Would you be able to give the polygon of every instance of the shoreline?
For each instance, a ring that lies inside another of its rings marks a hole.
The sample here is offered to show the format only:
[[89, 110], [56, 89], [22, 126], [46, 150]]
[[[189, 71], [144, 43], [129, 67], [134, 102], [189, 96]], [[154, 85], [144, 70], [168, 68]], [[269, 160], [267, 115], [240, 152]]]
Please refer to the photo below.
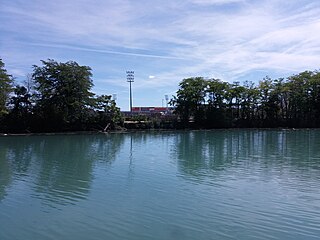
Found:
[[116, 130], [106, 131], [108, 132], [98, 131], [83, 131], [61, 132], [50, 132], [28, 133], [0, 133], [0, 137], [13, 136], [48, 136], [69, 135], [93, 135], [102, 134], [106, 135], [107, 134], [124, 133], [145, 132], [157, 132], [188, 131], [215, 131], [236, 130], [274, 130], [287, 131], [308, 130], [319, 130], [320, 128], [226, 128], [204, 129], [206, 128], [200, 129], [194, 129], [190, 128], [180, 129], [141, 129], [137, 128], [137, 129]]

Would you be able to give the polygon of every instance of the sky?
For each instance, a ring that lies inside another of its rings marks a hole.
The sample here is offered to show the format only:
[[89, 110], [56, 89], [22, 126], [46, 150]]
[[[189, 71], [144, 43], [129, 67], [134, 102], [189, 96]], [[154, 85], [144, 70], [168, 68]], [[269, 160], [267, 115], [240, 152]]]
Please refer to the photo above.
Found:
[[80, 64], [91, 67], [94, 86], [92, 91], [97, 94], [115, 94], [117, 105], [123, 110], [129, 110], [129, 85], [126, 79], [126, 71], [131, 70], [135, 72], [132, 86], [133, 106], [166, 106], [165, 95], [170, 97], [176, 93], [180, 81], [185, 78], [194, 77], [216, 78], [229, 82], [249, 80], [257, 83], [267, 75], [273, 78], [285, 77], [307, 70], [319, 70], [320, 56], [320, 1], [316, 0], [146, 0], [57, 0], [53, 1], [33, 0], [0, 0], [0, 55], [8, 72], [14, 76], [17, 82], [23, 82], [32, 71], [32, 65], [41, 66], [41, 60], [53, 59], [59, 62], [75, 61]]

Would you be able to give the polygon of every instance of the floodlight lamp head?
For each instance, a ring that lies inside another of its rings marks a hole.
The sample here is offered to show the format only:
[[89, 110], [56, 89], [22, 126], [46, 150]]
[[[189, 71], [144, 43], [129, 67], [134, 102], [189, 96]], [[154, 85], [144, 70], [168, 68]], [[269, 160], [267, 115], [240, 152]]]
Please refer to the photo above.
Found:
[[127, 75], [127, 82], [134, 82], [134, 71], [126, 71]]

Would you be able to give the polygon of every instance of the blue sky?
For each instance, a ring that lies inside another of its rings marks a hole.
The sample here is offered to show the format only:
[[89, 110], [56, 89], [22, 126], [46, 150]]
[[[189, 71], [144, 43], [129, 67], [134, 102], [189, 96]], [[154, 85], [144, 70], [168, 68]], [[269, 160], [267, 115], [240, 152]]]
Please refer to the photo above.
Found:
[[59, 0], [52, 1], [33, 0], [0, 0], [0, 56], [3, 60], [9, 73], [15, 76], [18, 81], [23, 81], [28, 73], [32, 73], [32, 65], [41, 65], [40, 60], [53, 59], [60, 62], [72, 60], [92, 68], [94, 86], [93, 91], [97, 94], [117, 94], [117, 104], [124, 110], [129, 110], [129, 86], [126, 80], [126, 70], [135, 70], [135, 81], [133, 85], [133, 106], [161, 106], [165, 95], [171, 96], [177, 91], [179, 82], [184, 78], [198, 76], [219, 78], [228, 82], [249, 80], [257, 82], [267, 75], [274, 78], [283, 77], [306, 70], [319, 69], [320, 57], [320, 1], [314, 0], [165, 0]]

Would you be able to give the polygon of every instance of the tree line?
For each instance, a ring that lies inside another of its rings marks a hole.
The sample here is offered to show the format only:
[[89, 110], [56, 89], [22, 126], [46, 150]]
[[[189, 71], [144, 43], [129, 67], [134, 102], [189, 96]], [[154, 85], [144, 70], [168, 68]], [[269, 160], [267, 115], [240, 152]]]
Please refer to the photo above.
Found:
[[0, 131], [13, 133], [41, 132], [73, 131], [94, 130], [105, 130], [115, 128], [121, 123], [122, 119], [120, 111], [115, 102], [109, 95], [95, 95], [91, 90], [93, 86], [91, 68], [87, 66], [80, 66], [77, 62], [71, 61], [64, 63], [60, 63], [51, 59], [42, 62], [41, 66], [34, 65], [32, 74], [28, 75], [24, 84], [16, 84], [12, 75], [8, 74], [3, 62], [0, 58]]
[[[170, 103], [175, 109], [175, 118], [169, 118], [175, 128], [218, 128], [241, 127], [287, 127], [291, 128], [306, 127], [320, 127], [320, 71], [306, 71], [286, 78], [273, 79], [266, 77], [257, 84], [247, 81], [241, 84], [237, 82], [229, 83], [214, 78], [208, 79], [201, 77], [195, 77], [184, 79], [180, 82], [177, 94], [171, 99]], [[32, 73], [27, 76], [24, 84], [16, 84], [12, 75], [8, 74], [2, 60], [0, 58], [0, 132], [42, 132], [108, 130], [123, 126], [123, 119], [120, 110], [110, 95], [95, 95], [91, 90], [93, 86], [91, 68], [87, 66], [81, 66], [73, 61], [60, 63], [51, 59], [42, 62], [41, 66], [34, 65]]]
[[212, 128], [245, 127], [287, 127], [291, 128], [308, 127], [320, 127], [320, 72], [316, 71], [307, 71], [285, 78], [273, 79], [266, 77], [257, 84], [247, 81], [242, 84], [238, 82], [230, 83], [222, 81], [218, 79], [207, 79], [200, 77], [188, 78], [181, 81], [176, 96], [171, 100], [171, 104], [176, 107], [176, 113], [180, 118], [183, 127], [191, 126], [195, 127]]

